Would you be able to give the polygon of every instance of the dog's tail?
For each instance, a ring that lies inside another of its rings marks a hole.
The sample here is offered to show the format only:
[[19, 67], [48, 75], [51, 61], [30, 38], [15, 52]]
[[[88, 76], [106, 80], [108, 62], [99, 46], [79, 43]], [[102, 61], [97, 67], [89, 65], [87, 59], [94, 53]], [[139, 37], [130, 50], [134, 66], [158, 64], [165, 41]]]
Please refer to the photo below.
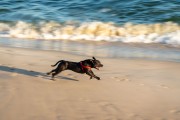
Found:
[[56, 64], [50, 66], [54, 67], [58, 64], [64, 60], [61, 60], [56, 63]]

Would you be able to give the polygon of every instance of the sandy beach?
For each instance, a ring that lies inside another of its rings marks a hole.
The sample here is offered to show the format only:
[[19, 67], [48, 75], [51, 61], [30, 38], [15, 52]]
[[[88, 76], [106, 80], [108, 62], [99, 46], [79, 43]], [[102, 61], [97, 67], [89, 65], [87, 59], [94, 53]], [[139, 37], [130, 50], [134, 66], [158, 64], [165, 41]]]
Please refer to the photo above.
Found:
[[180, 74], [180, 63], [173, 62], [151, 61], [146, 60], [126, 59], [98, 58], [105, 66], [99, 70], [93, 70], [96, 75], [101, 77], [100, 81], [94, 79], [90, 80], [88, 75], [75, 73], [71, 71], [64, 71], [56, 77], [56, 81], [52, 81], [45, 73], [52, 69], [51, 65], [62, 59], [72, 61], [80, 61], [91, 57], [70, 54], [61, 52], [24, 49], [16, 48], [0, 47], [0, 120], [180, 120]]

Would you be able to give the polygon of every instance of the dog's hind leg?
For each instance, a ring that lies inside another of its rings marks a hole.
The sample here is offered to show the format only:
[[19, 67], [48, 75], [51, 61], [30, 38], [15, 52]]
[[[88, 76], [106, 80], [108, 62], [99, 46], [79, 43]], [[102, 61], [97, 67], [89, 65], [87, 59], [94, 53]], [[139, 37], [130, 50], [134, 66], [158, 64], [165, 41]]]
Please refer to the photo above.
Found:
[[52, 78], [54, 81], [54, 76], [55, 76], [61, 72], [67, 69], [67, 63], [66, 62], [62, 62], [62, 64], [61, 62], [55, 70], [52, 70]]
[[50, 74], [55, 72], [56, 70], [57, 69], [53, 69], [52, 71], [46, 73], [47, 75], [51, 75]]
[[54, 76], [60, 73], [62, 71], [60, 71], [52, 73], [52, 80], [54, 80]]

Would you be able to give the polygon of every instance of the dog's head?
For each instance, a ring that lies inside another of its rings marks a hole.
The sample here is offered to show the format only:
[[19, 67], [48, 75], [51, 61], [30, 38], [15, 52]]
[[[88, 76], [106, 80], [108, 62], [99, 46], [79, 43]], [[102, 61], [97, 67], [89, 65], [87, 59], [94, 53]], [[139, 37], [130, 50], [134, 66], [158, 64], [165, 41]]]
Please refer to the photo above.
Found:
[[94, 68], [98, 70], [99, 70], [100, 67], [103, 67], [103, 64], [98, 60], [94, 57], [91, 57], [94, 59], [91, 60], [92, 64], [92, 68]]

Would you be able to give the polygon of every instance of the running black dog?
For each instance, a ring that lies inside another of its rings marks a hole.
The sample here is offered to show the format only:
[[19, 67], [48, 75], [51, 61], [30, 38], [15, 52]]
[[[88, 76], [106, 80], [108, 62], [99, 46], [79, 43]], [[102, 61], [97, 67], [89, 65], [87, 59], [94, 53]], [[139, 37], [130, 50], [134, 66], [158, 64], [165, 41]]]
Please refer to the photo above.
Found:
[[99, 71], [99, 67], [103, 67], [103, 66], [99, 60], [96, 60], [96, 59], [94, 56], [93, 59], [88, 59], [78, 62], [73, 62], [62, 60], [58, 61], [55, 65], [50, 65], [53, 67], [54, 67], [58, 64], [57, 68], [47, 73], [47, 75], [53, 74], [52, 75], [52, 79], [54, 79], [54, 76], [65, 70], [71, 70], [78, 73], [83, 73], [81, 74], [85, 73], [90, 76], [90, 79], [92, 79], [92, 77], [97, 78], [95, 79], [100, 80], [100, 77], [96, 76], [91, 69], [92, 68], [98, 69]]

